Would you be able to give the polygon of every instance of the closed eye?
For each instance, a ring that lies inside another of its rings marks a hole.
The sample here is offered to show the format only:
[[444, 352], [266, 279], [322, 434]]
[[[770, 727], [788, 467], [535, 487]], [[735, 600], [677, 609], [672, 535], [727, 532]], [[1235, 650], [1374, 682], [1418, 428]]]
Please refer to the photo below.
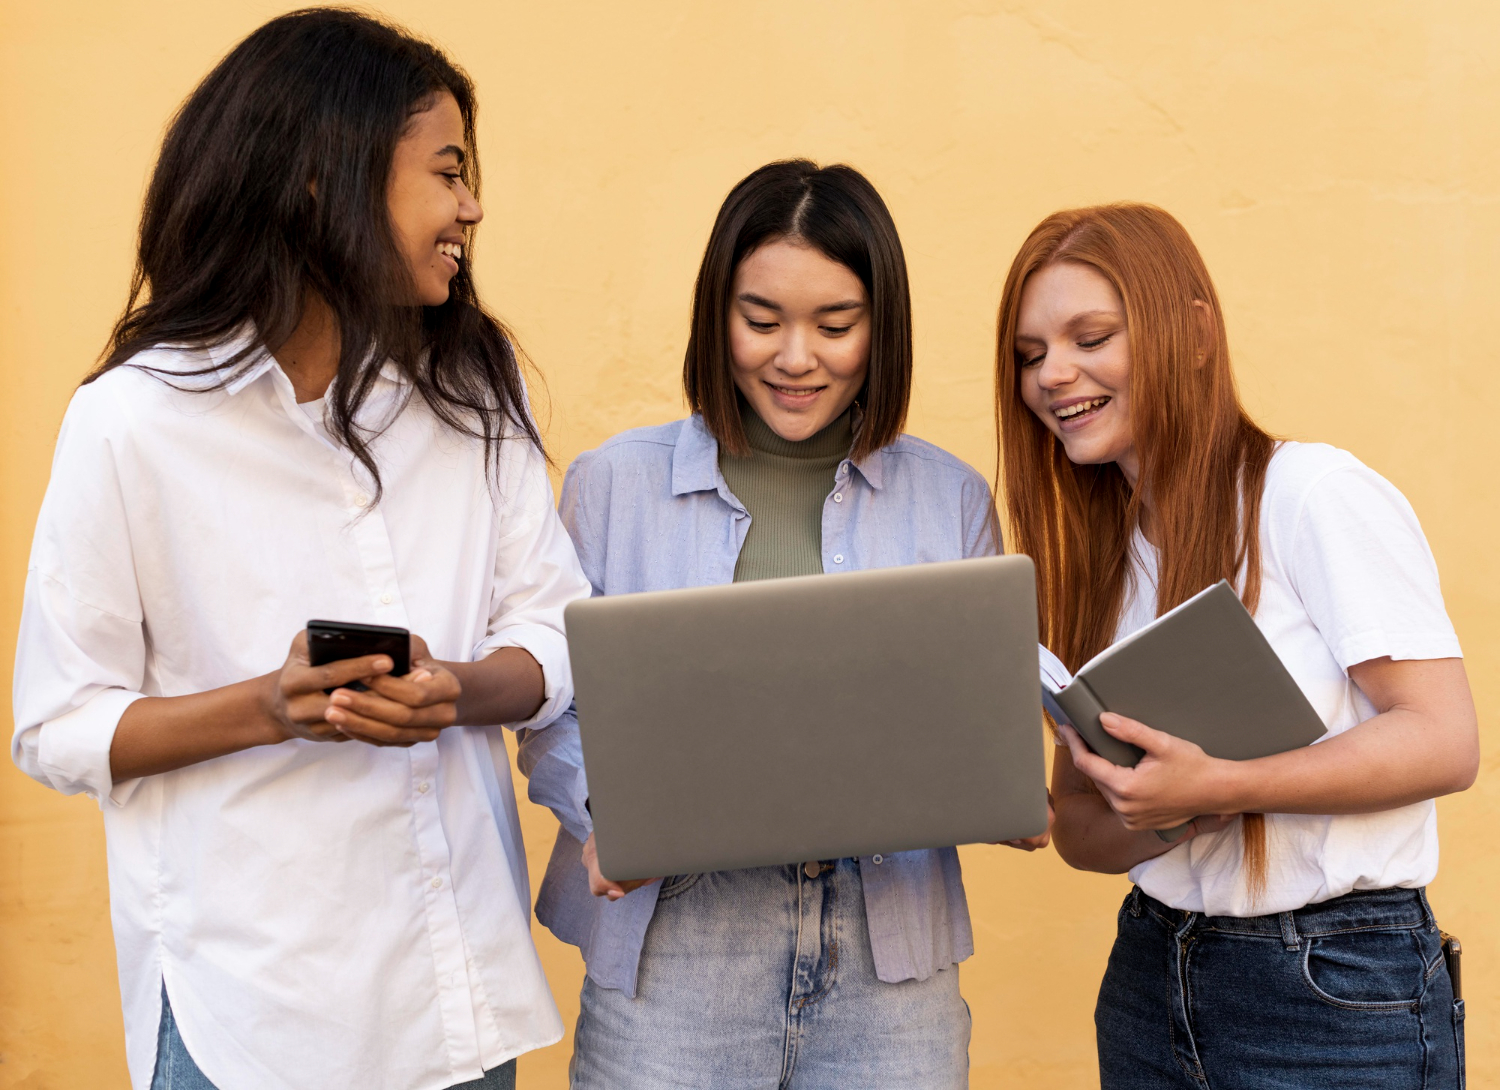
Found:
[[768, 332], [776, 328], [778, 323], [772, 322], [761, 322], [746, 317], [745, 321], [751, 328], [758, 332]]
[[824, 333], [833, 336], [838, 336], [846, 333], [853, 328], [853, 324], [841, 327], [827, 326], [820, 327]]
[[1094, 340], [1078, 342], [1079, 347], [1086, 349], [1093, 349], [1101, 346], [1110, 340], [1113, 335], [1112, 333], [1103, 335]]

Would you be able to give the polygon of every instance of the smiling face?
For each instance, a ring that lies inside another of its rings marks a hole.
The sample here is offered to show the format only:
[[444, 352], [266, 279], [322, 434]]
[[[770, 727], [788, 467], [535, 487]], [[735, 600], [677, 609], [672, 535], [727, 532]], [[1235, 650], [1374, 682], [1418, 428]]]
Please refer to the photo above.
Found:
[[781, 438], [791, 441], [807, 440], [847, 410], [866, 381], [870, 348], [869, 299], [862, 283], [853, 272], [805, 243], [783, 239], [764, 244], [742, 259], [736, 271], [730, 304], [729, 338], [735, 384], [760, 418]]
[[1130, 365], [1129, 340], [1123, 302], [1112, 284], [1091, 266], [1063, 260], [1037, 269], [1028, 279], [1021, 295], [1014, 349], [1020, 364], [1020, 394], [1024, 403], [1062, 443], [1068, 459], [1077, 464], [1117, 463], [1133, 487], [1139, 476], [1139, 460], [1131, 426], [1129, 388]]
[[463, 259], [465, 229], [480, 223], [483, 212], [459, 174], [466, 153], [463, 120], [454, 96], [443, 91], [428, 109], [414, 115], [394, 152], [388, 192], [389, 217], [399, 246], [408, 264], [421, 306], [439, 306], [448, 300], [451, 281]]

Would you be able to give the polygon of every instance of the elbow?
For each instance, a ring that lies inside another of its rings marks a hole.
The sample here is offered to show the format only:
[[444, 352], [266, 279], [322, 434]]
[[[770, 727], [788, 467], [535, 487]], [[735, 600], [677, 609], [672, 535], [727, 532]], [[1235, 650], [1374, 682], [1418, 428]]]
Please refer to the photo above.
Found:
[[1130, 869], [1129, 865], [1122, 865], [1118, 859], [1110, 858], [1108, 853], [1099, 851], [1099, 845], [1092, 843], [1086, 834], [1080, 835], [1076, 832], [1070, 835], [1058, 827], [1054, 827], [1052, 844], [1061, 858], [1073, 869], [1088, 872], [1107, 874], [1122, 874]]

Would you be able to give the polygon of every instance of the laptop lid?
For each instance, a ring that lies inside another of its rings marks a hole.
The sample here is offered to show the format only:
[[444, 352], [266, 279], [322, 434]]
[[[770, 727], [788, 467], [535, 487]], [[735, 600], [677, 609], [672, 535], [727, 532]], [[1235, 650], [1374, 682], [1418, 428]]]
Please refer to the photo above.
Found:
[[588, 599], [567, 606], [566, 621], [600, 868], [611, 880], [646, 878], [1037, 836], [1046, 826], [1042, 715], [1039, 697], [1034, 569], [1029, 557], [1011, 556]]

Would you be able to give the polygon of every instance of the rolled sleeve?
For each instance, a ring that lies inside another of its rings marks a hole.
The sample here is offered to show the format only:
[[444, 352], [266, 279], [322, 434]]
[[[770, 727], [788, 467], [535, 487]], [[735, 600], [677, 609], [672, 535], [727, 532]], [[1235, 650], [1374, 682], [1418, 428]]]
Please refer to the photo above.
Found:
[[27, 775], [65, 794], [83, 794], [123, 806], [139, 781], [113, 782], [110, 766], [110, 751], [115, 731], [126, 708], [144, 695], [138, 691], [144, 667], [144, 639], [140, 623], [79, 601], [59, 582], [33, 569], [29, 572], [16, 660], [15, 701], [16, 727], [12, 748], [13, 760]]
[[563, 616], [566, 605], [591, 593], [572, 543], [557, 514], [543, 461], [529, 446], [512, 472], [497, 482], [500, 496], [510, 498], [499, 506], [502, 535], [497, 543], [489, 622], [486, 636], [473, 650], [476, 661], [503, 647], [522, 647], [540, 664], [544, 677], [544, 699], [537, 713], [523, 722], [506, 724], [515, 729], [544, 726], [562, 714], [572, 702], [573, 690]]

